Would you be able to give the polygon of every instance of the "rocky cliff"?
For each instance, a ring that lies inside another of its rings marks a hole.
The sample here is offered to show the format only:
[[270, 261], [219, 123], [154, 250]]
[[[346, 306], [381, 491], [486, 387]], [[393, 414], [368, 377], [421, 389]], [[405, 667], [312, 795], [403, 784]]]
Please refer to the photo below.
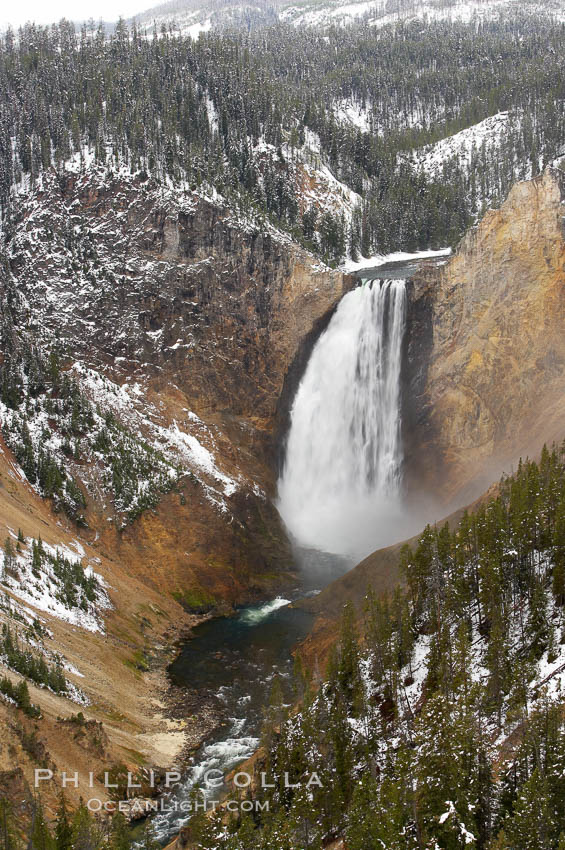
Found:
[[487, 212], [480, 224], [465, 236], [451, 260], [442, 267], [421, 273], [410, 282], [404, 401], [408, 488], [420, 487], [437, 498], [441, 506], [473, 498], [523, 455], [536, 455], [544, 443], [565, 437], [565, 306], [564, 173], [558, 169], [550, 168], [533, 180], [516, 184], [500, 209]]
[[[101, 769], [103, 765], [170, 765], [186, 745], [196, 745], [218, 720], [212, 703], [183, 703], [172, 720], [162, 672], [176, 637], [205, 612], [274, 593], [291, 580], [294, 567], [286, 536], [272, 502], [276, 473], [276, 433], [282, 435], [288, 407], [311, 343], [352, 280], [324, 266], [269, 224], [230, 209], [223, 199], [196, 190], [160, 185], [144, 177], [83, 166], [45, 175], [32, 187], [22, 187], [4, 232], [0, 292], [3, 347], [2, 427], [9, 443], [0, 443], [0, 534], [18, 544], [0, 595], [0, 621], [16, 628], [36, 617], [42, 637], [33, 636], [33, 651], [51, 659], [62, 656], [68, 690], [56, 694], [30, 684], [32, 700], [41, 708], [38, 735], [48, 759], [61, 770]], [[42, 484], [49, 463], [49, 492], [72, 478], [85, 498], [79, 525], [66, 516]], [[86, 567], [104, 607], [67, 593], [57, 575], [72, 573], [78, 583]], [[21, 711], [0, 701], [0, 713], [6, 731], [22, 721]], [[29, 779], [35, 762], [20, 746], [16, 757]], [[74, 719], [64, 728], [58, 718], [76, 715], [77, 701], [89, 727]], [[31, 564], [40, 537], [45, 548], [40, 566]], [[23, 462], [39, 470], [37, 481], [22, 474]], [[8, 770], [10, 757], [5, 746], [0, 770]], [[68, 566], [57, 560], [64, 551]]]
[[[82, 172], [47, 175], [22, 201], [13, 222], [6, 250], [12, 275], [27, 304], [25, 320], [46, 344], [55, 339], [70, 362], [79, 361], [74, 374], [84, 377], [86, 366], [114, 382], [114, 393], [95, 392], [97, 404], [112, 405], [117, 392], [123, 396], [118, 412], [154, 443], [156, 426], [169, 432], [158, 448], [172, 442], [185, 449], [194, 472], [214, 491], [208, 500], [188, 482], [181, 510], [176, 499], [165, 499], [154, 515], [143, 517], [134, 530], [120, 535], [119, 548], [148, 563], [151, 582], [162, 574], [163, 584], [201, 584], [207, 597], [242, 598], [258, 572], [275, 578], [291, 566], [285, 538], [269, 499], [274, 489], [275, 433], [284, 430], [285, 400], [290, 403], [308, 342], [329, 315], [350, 282], [340, 273], [329, 270], [269, 225], [260, 226], [229, 210], [223, 201], [192, 190], [165, 188], [139, 176], [115, 175], [93, 167]], [[96, 381], [89, 375], [90, 393]]]

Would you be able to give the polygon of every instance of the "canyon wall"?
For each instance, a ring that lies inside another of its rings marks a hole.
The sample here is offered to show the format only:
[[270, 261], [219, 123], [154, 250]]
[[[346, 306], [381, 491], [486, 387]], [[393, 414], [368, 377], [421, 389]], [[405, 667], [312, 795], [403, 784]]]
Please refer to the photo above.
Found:
[[180, 429], [180, 439], [189, 445], [194, 436], [214, 460], [220, 480], [205, 474], [205, 483], [214, 489], [211, 499], [188, 478], [179, 494], [164, 497], [158, 507], [116, 536], [113, 527], [96, 517], [96, 499], [90, 499], [89, 525], [99, 529], [105, 544], [154, 586], [182, 597], [185, 586], [196, 589], [185, 598], [234, 601], [268, 593], [294, 568], [288, 542], [271, 501], [276, 486], [276, 446], [284, 432], [288, 408], [313, 340], [353, 280], [325, 266], [265, 221], [262, 226], [228, 208], [222, 200], [192, 189], [166, 187], [141, 176], [122, 175], [91, 167], [77, 173], [47, 174], [20, 204], [7, 240], [7, 256], [15, 285], [27, 304], [24, 320], [49, 347], [55, 339], [69, 362], [78, 361], [111, 379], [128, 394], [123, 414], [128, 417], [132, 406], [145, 407], [145, 419], [157, 427]]
[[230, 209], [221, 201], [195, 191], [169, 189], [141, 177], [115, 176], [96, 168], [82, 174], [44, 177], [42, 186], [21, 206], [9, 247], [10, 264], [21, 292], [28, 298], [34, 320], [70, 345], [74, 354], [111, 364], [116, 374], [146, 379], [158, 390], [173, 380], [188, 395], [196, 412], [245, 417], [262, 429], [271, 430], [285, 376], [302, 341], [335, 305], [353, 281], [339, 272], [329, 269], [266, 222], [262, 227]]
[[[283, 434], [289, 406], [313, 341], [354, 280], [327, 267], [267, 222], [255, 223], [215, 196], [87, 166], [45, 175], [22, 194], [6, 227], [0, 260], [0, 317], [4, 340], [20, 335], [24, 351], [57, 352], [62, 373], [70, 374], [99, 417], [115, 417], [121, 429], [179, 467], [179, 479], [132, 519], [120, 514], [112, 494], [112, 476], [135, 464], [136, 454], [115, 467], [111, 451], [94, 457], [83, 447], [64, 454], [60, 447], [70, 423], [57, 414], [59, 398], [54, 379], [23, 402], [26, 418], [37, 410], [37, 393], [49, 396], [51, 415], [42, 418], [36, 438], [72, 476], [86, 499], [83, 521], [76, 525], [23, 473], [9, 444], [0, 437], [0, 529], [3, 541], [21, 529], [26, 553], [34, 537], [93, 568], [107, 589], [108, 605], [99, 611], [95, 631], [69, 624], [69, 611], [58, 608], [46, 573], [38, 573], [45, 594], [30, 597], [24, 574], [15, 569], [13, 586], [2, 589], [0, 624], [32, 620], [27, 604], [34, 606], [43, 628], [40, 651], [50, 658], [61, 655], [71, 685], [80, 689], [80, 702], [30, 684], [31, 698], [41, 707], [41, 718], [32, 722], [44, 758], [60, 770], [101, 773], [112, 765], [169, 767], [209, 735], [222, 716], [216, 695], [177, 691], [167, 681], [163, 670], [175, 651], [175, 642], [208, 611], [229, 613], [233, 605], [274, 595], [295, 581], [293, 556], [272, 497], [276, 486], [276, 433]], [[0, 701], [0, 782], [22, 798], [20, 784], [33, 782], [34, 759], [11, 733], [21, 727], [21, 711]], [[57, 806], [57, 784], [44, 788], [44, 805], [51, 816]], [[141, 490], [151, 482], [142, 471], [129, 470]], [[13, 414], [2, 402], [0, 409], [5, 435]], [[10, 362], [10, 347], [0, 351], [0, 363]], [[77, 802], [80, 791], [69, 789], [69, 798]], [[95, 793], [105, 798], [107, 791], [97, 784]]]
[[504, 471], [510, 471], [520, 456], [537, 454], [544, 443], [565, 438], [565, 306], [564, 173], [550, 167], [536, 179], [516, 184], [500, 209], [487, 212], [480, 224], [465, 236], [451, 260], [439, 268], [424, 270], [410, 282], [404, 393], [407, 489], [422, 488], [443, 505], [472, 499]]
[[[536, 179], [516, 184], [501, 208], [487, 212], [477, 227], [469, 231], [450, 260], [439, 266], [425, 266], [408, 284], [408, 307], [402, 382], [407, 514], [421, 516], [421, 522], [458, 522], [462, 508], [489, 491], [503, 471], [511, 472], [521, 456], [537, 457], [543, 444], [565, 440], [565, 173], [551, 167]], [[326, 587], [318, 596], [301, 604], [316, 615], [315, 628], [300, 648], [304, 658], [313, 669], [322, 669], [334, 640], [344, 603], [350, 598], [360, 608], [370, 585], [377, 593], [390, 593], [402, 578], [398, 568], [399, 543], [371, 555], [344, 576]]]

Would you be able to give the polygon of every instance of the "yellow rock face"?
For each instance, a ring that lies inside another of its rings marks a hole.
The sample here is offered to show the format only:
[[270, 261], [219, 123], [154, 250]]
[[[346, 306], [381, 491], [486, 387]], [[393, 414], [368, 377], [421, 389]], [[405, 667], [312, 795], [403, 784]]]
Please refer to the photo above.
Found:
[[565, 439], [565, 259], [563, 190], [565, 175], [555, 169], [547, 169], [542, 176], [515, 185], [500, 210], [488, 212], [478, 227], [468, 233], [448, 264], [415, 280], [412, 294], [414, 310], [427, 299], [431, 306], [432, 337], [422, 400], [428, 411], [425, 423], [413, 432], [416, 443], [411, 452], [427, 455], [418, 466], [426, 487], [440, 493], [442, 502], [472, 497], [525, 454], [535, 455], [545, 442]]

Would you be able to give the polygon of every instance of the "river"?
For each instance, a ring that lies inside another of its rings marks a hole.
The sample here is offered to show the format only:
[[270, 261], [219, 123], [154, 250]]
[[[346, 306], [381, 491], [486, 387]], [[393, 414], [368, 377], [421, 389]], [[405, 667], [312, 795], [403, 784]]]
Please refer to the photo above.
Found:
[[[312, 615], [301, 609], [288, 606], [294, 601], [316, 593], [323, 586], [349, 569], [353, 565], [342, 558], [314, 550], [297, 549], [297, 560], [301, 567], [300, 582], [292, 592], [267, 602], [239, 609], [234, 616], [209, 620], [197, 626], [168, 671], [172, 681], [175, 685], [215, 696], [222, 706], [223, 722], [197, 750], [186, 767], [183, 781], [162, 801], [164, 810], [153, 817], [157, 838], [165, 845], [189, 819], [189, 815], [179, 810], [182, 803], [189, 801], [192, 787], [200, 785], [208, 801], [221, 799], [224, 786], [217, 787], [217, 776], [226, 774], [253, 754], [259, 744], [264, 708], [268, 702], [274, 678], [278, 675], [286, 700], [292, 701], [293, 648], [307, 635], [312, 624]], [[208, 787], [204, 781], [207, 775], [211, 781]]]

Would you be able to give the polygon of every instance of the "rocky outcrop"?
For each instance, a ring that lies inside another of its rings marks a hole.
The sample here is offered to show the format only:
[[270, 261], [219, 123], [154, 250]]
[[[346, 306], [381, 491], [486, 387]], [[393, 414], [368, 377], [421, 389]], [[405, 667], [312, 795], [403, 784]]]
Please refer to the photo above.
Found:
[[43, 176], [33, 192], [23, 198], [11, 224], [6, 253], [17, 290], [27, 301], [26, 323], [49, 348], [55, 339], [69, 362], [76, 360], [103, 373], [129, 391], [123, 413], [138, 399], [151, 429], [140, 429], [150, 443], [156, 427], [179, 429], [186, 445], [195, 437], [213, 459], [216, 467], [233, 485], [195, 467], [200, 487], [189, 477], [155, 509], [119, 534], [97, 515], [97, 499], [89, 501], [89, 522], [99, 533], [105, 549], [128, 564], [153, 587], [199, 607], [226, 599], [231, 602], [268, 593], [292, 571], [292, 556], [272, 500], [276, 477], [276, 443], [284, 432], [287, 412], [312, 343], [352, 280], [326, 267], [266, 222], [262, 226], [201, 191], [165, 187], [143, 177], [109, 173], [106, 169], [95, 167]]
[[111, 364], [117, 374], [145, 379], [158, 391], [174, 382], [190, 400], [193, 409], [201, 416], [220, 416], [228, 425], [240, 416], [268, 435], [272, 429], [285, 377], [302, 342], [337, 303], [352, 280], [324, 266], [269, 225], [260, 228], [242, 216], [235, 216], [223, 203], [195, 192], [168, 189], [139, 178], [113, 177], [96, 168], [81, 175], [45, 178], [43, 188], [23, 206], [9, 248], [11, 268], [31, 305], [34, 318], [52, 333], [68, 341], [75, 355]]
[[514, 186], [502, 208], [487, 212], [480, 224], [466, 235], [452, 259], [443, 267], [423, 272], [412, 280], [409, 291], [408, 344], [404, 389], [406, 460], [409, 487], [418, 486], [438, 497], [441, 504], [473, 498], [521, 456], [537, 454], [544, 443], [565, 437], [565, 288], [564, 193], [565, 175], [559, 169], [549, 168], [537, 178]]

